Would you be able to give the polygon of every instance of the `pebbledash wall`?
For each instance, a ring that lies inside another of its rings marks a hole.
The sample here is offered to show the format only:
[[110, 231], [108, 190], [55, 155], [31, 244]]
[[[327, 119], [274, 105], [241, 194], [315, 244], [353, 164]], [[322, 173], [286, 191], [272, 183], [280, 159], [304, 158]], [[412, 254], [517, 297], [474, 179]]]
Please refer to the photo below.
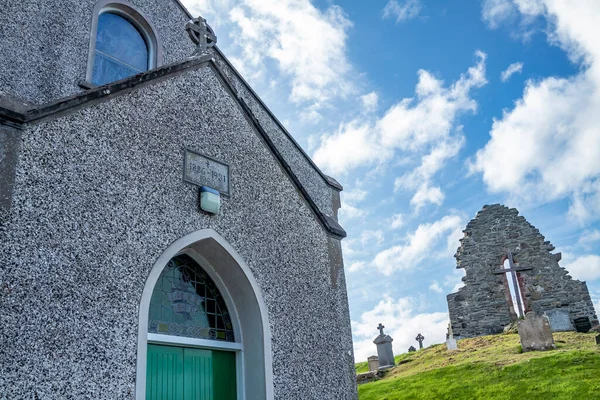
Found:
[[[0, 34], [0, 306], [0, 398], [134, 399], [135, 389], [140, 298], [150, 270], [169, 245], [192, 232], [212, 228], [230, 244], [249, 267], [267, 307], [270, 327], [274, 399], [357, 399], [349, 313], [340, 242], [345, 233], [336, 223], [340, 185], [321, 173], [217, 49], [206, 56], [188, 58], [195, 50], [183, 27], [190, 17], [176, 1], [133, 1], [155, 27], [163, 45], [163, 67], [116, 83], [86, 91], [77, 86], [86, 74], [93, 1], [34, 2], [9, 0], [3, 7], [0, 28], [13, 35]], [[222, 210], [217, 217], [198, 212], [198, 188], [182, 182], [184, 147], [200, 152], [230, 165], [231, 197], [222, 197]]]
[[549, 310], [560, 308], [568, 310], [571, 320], [581, 317], [588, 317], [593, 326], [598, 326], [598, 319], [585, 282], [572, 279], [564, 268], [559, 267], [560, 253], [553, 254], [554, 246], [514, 208], [509, 208], [499, 204], [486, 206], [468, 223], [456, 254], [457, 268], [464, 268], [466, 274], [463, 278], [464, 286], [456, 292], [447, 296], [452, 331], [455, 336], [464, 338], [499, 333], [517, 316], [512, 309], [508, 286], [505, 275], [493, 273], [504, 268], [503, 263], [507, 251], [511, 251], [519, 267], [531, 267], [531, 270], [519, 271], [519, 282], [525, 302], [525, 310], [534, 312], [540, 315]]

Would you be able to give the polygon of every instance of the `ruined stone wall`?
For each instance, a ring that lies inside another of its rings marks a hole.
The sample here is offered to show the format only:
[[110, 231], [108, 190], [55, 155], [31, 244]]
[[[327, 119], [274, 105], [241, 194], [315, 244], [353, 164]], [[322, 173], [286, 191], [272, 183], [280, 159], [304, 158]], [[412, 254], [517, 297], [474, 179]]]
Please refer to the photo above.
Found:
[[503, 332], [503, 327], [517, 318], [510, 297], [506, 275], [493, 273], [503, 268], [503, 262], [508, 250], [512, 253], [517, 267], [530, 267], [532, 270], [518, 271], [519, 285], [523, 294], [525, 311], [533, 311], [540, 315], [546, 311], [558, 308], [568, 309], [571, 320], [581, 317], [588, 317], [594, 327], [598, 324], [598, 319], [585, 282], [572, 279], [566, 270], [559, 266], [560, 253], [552, 254], [554, 247], [548, 240], [515, 209], [497, 204], [486, 206], [467, 224], [456, 255], [457, 268], [464, 268], [467, 274], [463, 279], [465, 286], [447, 296], [451, 324], [454, 335], [464, 338]]

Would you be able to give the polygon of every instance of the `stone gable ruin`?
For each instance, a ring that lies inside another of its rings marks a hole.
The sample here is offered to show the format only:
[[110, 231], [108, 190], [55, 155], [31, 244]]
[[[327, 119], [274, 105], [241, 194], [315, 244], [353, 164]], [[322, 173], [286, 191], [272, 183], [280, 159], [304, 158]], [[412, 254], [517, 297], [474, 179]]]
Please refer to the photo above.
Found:
[[[552, 253], [554, 246], [514, 208], [498, 205], [485, 205], [467, 225], [456, 254], [457, 268], [464, 268], [466, 275], [462, 279], [466, 286], [447, 296], [452, 333], [457, 337], [464, 338], [499, 333], [508, 325], [527, 312], [532, 311], [539, 315], [559, 311], [573, 322], [577, 318], [588, 318], [592, 326], [598, 326], [598, 319], [585, 282], [572, 279], [566, 270], [558, 264], [562, 253]], [[507, 272], [509, 257], [512, 257], [512, 272]]]

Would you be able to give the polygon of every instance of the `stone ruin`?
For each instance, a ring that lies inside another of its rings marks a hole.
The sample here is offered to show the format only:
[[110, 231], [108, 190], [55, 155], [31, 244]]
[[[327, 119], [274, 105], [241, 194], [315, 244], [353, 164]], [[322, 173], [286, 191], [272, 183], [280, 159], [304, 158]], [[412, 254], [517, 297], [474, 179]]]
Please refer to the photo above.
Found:
[[[501, 333], [506, 326], [516, 321], [528, 312], [533, 312], [538, 315], [559, 311], [569, 318], [572, 326], [575, 319], [587, 318], [592, 327], [598, 326], [598, 319], [586, 283], [571, 278], [567, 271], [558, 264], [561, 259], [561, 253], [551, 253], [555, 248], [538, 230], [519, 214], [517, 209], [497, 204], [485, 206], [467, 225], [456, 254], [457, 268], [464, 268], [466, 273], [462, 279], [465, 285], [456, 292], [447, 296], [451, 328], [455, 337], [464, 338]], [[510, 271], [504, 262], [511, 258]]]

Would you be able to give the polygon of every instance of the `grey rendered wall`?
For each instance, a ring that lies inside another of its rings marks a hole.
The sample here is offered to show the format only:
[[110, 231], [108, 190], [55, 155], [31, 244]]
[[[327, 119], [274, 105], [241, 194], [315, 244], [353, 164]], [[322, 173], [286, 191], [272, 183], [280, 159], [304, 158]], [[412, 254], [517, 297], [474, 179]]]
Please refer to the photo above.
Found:
[[[83, 91], [78, 85], [86, 76], [93, 12], [97, 0], [56, 0], [44, 2], [33, 0], [5, 0], [0, 15], [0, 94], [4, 93], [34, 105], [56, 100]], [[336, 216], [338, 210], [331, 204], [339, 195], [339, 191], [326, 184], [323, 178], [269, 114], [249, 91], [245, 85], [217, 52], [212, 52], [213, 56], [252, 110], [285, 159], [292, 168], [321, 211], [330, 216]], [[162, 44], [163, 56], [162, 64], [166, 64], [182, 60], [193, 54], [195, 48], [184, 29], [189, 17], [175, 0], [132, 0], [131, 3], [149, 20]]]
[[[93, 11], [96, 0], [54, 0], [50, 1], [28, 0], [2, 0], [0, 16], [0, 91], [33, 104], [40, 104], [83, 91], [77, 84], [85, 80], [90, 40]], [[132, 0], [131, 2], [143, 14], [156, 29], [162, 43], [164, 63], [170, 63], [188, 57], [195, 49], [185, 30], [185, 24], [189, 18], [173, 0]]]
[[[267, 304], [271, 326], [275, 395], [276, 399], [356, 399], [349, 316], [343, 269], [337, 275], [337, 286], [332, 281], [330, 257], [342, 260], [328, 249], [331, 240], [217, 78], [213, 70], [207, 66], [59, 118], [23, 130], [11, 212], [4, 229], [0, 231], [0, 266], [2, 286], [0, 297], [0, 392], [9, 398], [132, 399], [135, 376], [138, 307], [146, 276], [157, 258], [170, 243], [191, 232], [209, 227], [220, 233], [244, 258], [257, 280]], [[182, 150], [185, 146], [230, 164], [232, 195], [223, 202], [222, 213], [216, 218], [197, 213], [197, 189], [182, 182]]]
[[556, 308], [568, 309], [572, 320], [579, 317], [588, 317], [594, 326], [599, 324], [586, 284], [570, 277], [565, 269], [559, 266], [555, 256], [550, 252], [555, 249], [534, 226], [527, 222], [523, 216], [519, 216], [516, 209], [494, 204], [483, 208], [467, 225], [464, 231], [465, 235], [455, 256], [457, 260], [457, 268], [465, 268], [466, 275], [463, 280], [466, 286], [447, 296], [450, 318], [454, 336], [469, 337], [498, 333], [511, 321], [506, 293], [508, 289], [502, 275], [496, 275], [492, 272], [502, 268], [502, 259], [508, 249], [514, 253], [520, 267], [530, 267], [533, 269], [520, 272], [521, 286], [525, 289], [523, 294], [527, 309], [539, 313]]

